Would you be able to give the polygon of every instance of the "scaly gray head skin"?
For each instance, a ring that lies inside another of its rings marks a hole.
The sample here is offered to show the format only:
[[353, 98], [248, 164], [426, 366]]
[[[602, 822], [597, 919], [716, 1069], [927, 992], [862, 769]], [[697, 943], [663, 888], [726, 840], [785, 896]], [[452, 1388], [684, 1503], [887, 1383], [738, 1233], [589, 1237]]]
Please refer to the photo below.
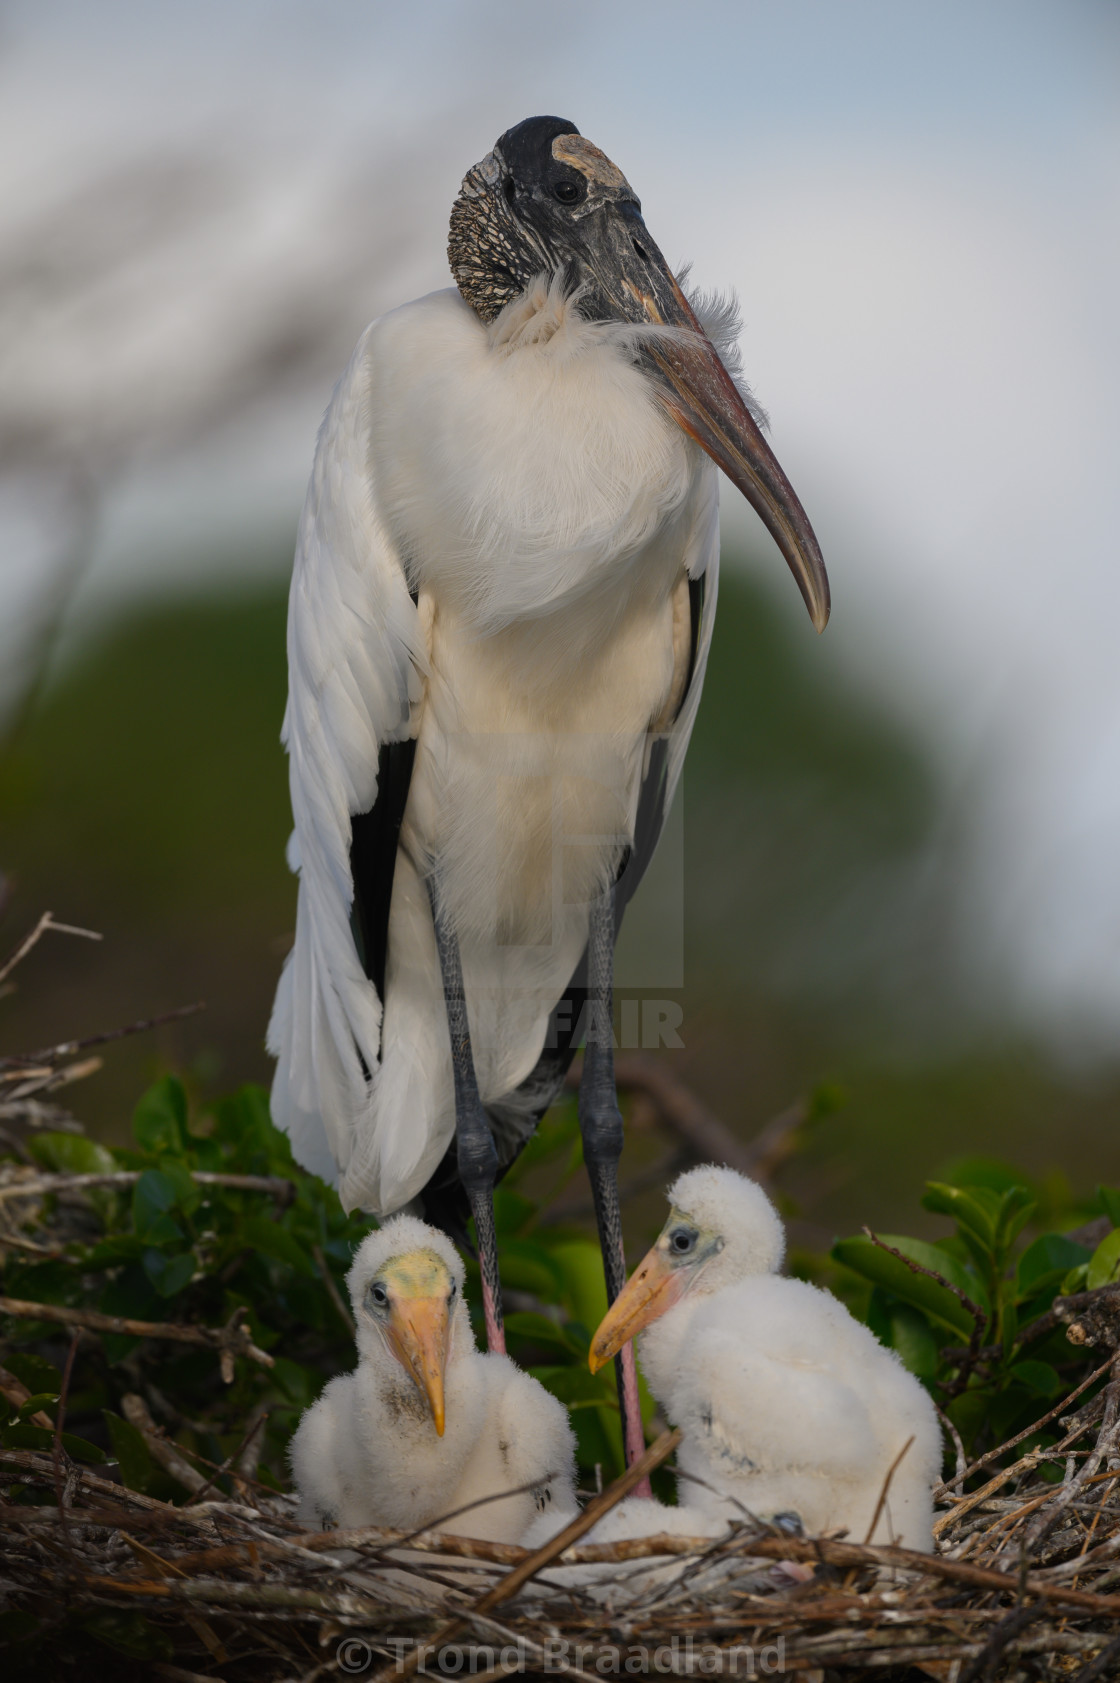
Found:
[[802, 506], [644, 224], [639, 199], [617, 167], [566, 119], [535, 116], [506, 131], [484, 159], [467, 173], [451, 214], [448, 253], [451, 269], [462, 296], [484, 322], [490, 322], [538, 276], [569, 276], [585, 318], [667, 327], [678, 331], [642, 340], [635, 354], [668, 412], [743, 492], [771, 532], [796, 579], [816, 628], [822, 631], [829, 615], [829, 585], [819, 547]]

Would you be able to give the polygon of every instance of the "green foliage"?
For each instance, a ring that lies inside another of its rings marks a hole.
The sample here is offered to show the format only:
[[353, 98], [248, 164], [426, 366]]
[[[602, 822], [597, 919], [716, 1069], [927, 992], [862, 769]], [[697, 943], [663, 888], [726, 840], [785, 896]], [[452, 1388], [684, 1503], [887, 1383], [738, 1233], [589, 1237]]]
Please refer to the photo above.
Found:
[[[116, 1333], [79, 1345], [61, 1441], [73, 1458], [91, 1465], [110, 1458], [129, 1487], [175, 1501], [185, 1494], [153, 1459], [143, 1435], [123, 1416], [122, 1397], [139, 1390], [184, 1454], [226, 1491], [233, 1487], [221, 1467], [236, 1457], [253, 1410], [268, 1410], [259, 1478], [272, 1486], [287, 1483], [286, 1448], [294, 1424], [328, 1378], [354, 1364], [353, 1338], [337, 1306], [354, 1250], [371, 1223], [342, 1213], [335, 1192], [293, 1164], [286, 1138], [272, 1126], [264, 1090], [248, 1086], [194, 1114], [181, 1081], [168, 1076], [144, 1093], [133, 1114], [133, 1147], [109, 1151], [78, 1136], [42, 1134], [33, 1141], [38, 1162], [67, 1174], [134, 1172], [131, 1184], [88, 1189], [88, 1210], [46, 1202], [37, 1225], [51, 1236], [51, 1256], [9, 1255], [2, 1284], [7, 1294], [33, 1301], [90, 1306], [136, 1320], [192, 1322], [218, 1328], [243, 1308], [253, 1341], [274, 1357], [271, 1370], [239, 1357], [232, 1385], [222, 1383], [216, 1352]], [[1057, 1229], [1029, 1231], [1048, 1195], [1005, 1166], [973, 1158], [954, 1165], [928, 1184], [922, 1204], [951, 1228], [934, 1243], [907, 1236], [842, 1238], [827, 1259], [801, 1256], [798, 1271], [834, 1286], [940, 1402], [973, 1452], [1028, 1426], [1087, 1372], [1094, 1353], [1068, 1345], [1062, 1328], [1041, 1320], [1058, 1293], [1092, 1288], [1120, 1277], [1120, 1192], [1103, 1187], [1095, 1201], [1114, 1226], [1093, 1251]], [[583, 1167], [576, 1106], [571, 1101], [551, 1111], [495, 1198], [510, 1354], [570, 1409], [584, 1485], [616, 1475], [624, 1464], [614, 1368], [588, 1372], [589, 1339], [607, 1309], [599, 1247], [584, 1229], [557, 1220], [557, 1201]], [[52, 1449], [68, 1339], [51, 1324], [10, 1321], [2, 1363], [32, 1394], [0, 1419], [0, 1441], [12, 1448]], [[477, 1268], [469, 1263], [468, 1293], [478, 1335], [483, 1330]], [[198, 1176], [255, 1177], [260, 1184], [215, 1184]], [[128, 1651], [126, 1627], [98, 1638]], [[642, 1388], [643, 1419], [649, 1427], [655, 1406]]]
[[[51, 1260], [9, 1259], [4, 1272], [4, 1290], [27, 1300], [88, 1306], [138, 1320], [192, 1322], [218, 1328], [244, 1306], [254, 1343], [276, 1356], [273, 1370], [239, 1358], [232, 1386], [222, 1383], [216, 1352], [110, 1333], [95, 1348], [79, 1347], [62, 1440], [77, 1458], [100, 1459], [109, 1452], [129, 1486], [181, 1500], [183, 1494], [152, 1462], [141, 1433], [122, 1417], [120, 1398], [130, 1390], [161, 1398], [166, 1408], [161, 1423], [205, 1472], [238, 1452], [250, 1413], [257, 1405], [269, 1409], [260, 1477], [271, 1484], [286, 1484], [285, 1448], [296, 1419], [331, 1375], [353, 1364], [352, 1338], [324, 1284], [323, 1269], [345, 1301], [345, 1273], [369, 1221], [343, 1215], [334, 1191], [294, 1166], [286, 1137], [273, 1128], [264, 1091], [247, 1086], [192, 1119], [184, 1086], [169, 1076], [145, 1092], [133, 1114], [134, 1148], [110, 1151], [76, 1135], [41, 1135], [33, 1143], [42, 1166], [77, 1173], [137, 1172], [133, 1185], [89, 1190], [90, 1212]], [[3, 1363], [37, 1395], [4, 1424], [4, 1442], [49, 1448], [52, 1434], [26, 1420], [37, 1409], [55, 1417], [66, 1334], [47, 1324], [12, 1321], [5, 1328], [10, 1350]], [[198, 1182], [197, 1172], [255, 1177], [272, 1183], [261, 1191]], [[48, 1208], [43, 1215], [51, 1230], [60, 1213]]]
[[[855, 1237], [837, 1241], [831, 1253], [834, 1262], [872, 1288], [865, 1315], [869, 1325], [934, 1392], [971, 1450], [988, 1449], [1046, 1413], [1046, 1405], [1069, 1390], [1093, 1364], [1094, 1352], [1071, 1346], [1047, 1313], [1057, 1295], [1101, 1286], [1120, 1275], [1120, 1192], [1099, 1188], [1096, 1207], [1115, 1225], [1093, 1252], [1061, 1231], [1044, 1231], [1026, 1241], [1024, 1231], [1040, 1209], [1040, 1193], [1012, 1168], [976, 1157], [956, 1163], [941, 1180], [928, 1182], [923, 1207], [952, 1221], [954, 1231], [931, 1245], [908, 1237]], [[1055, 1442], [1056, 1432], [1042, 1432], [1031, 1444]]]

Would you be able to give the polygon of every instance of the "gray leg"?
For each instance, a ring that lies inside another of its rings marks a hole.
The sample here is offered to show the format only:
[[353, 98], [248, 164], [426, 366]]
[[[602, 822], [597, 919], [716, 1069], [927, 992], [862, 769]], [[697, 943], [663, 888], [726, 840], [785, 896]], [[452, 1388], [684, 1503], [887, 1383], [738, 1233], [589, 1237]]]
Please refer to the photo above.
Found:
[[473, 1058], [457, 934], [441, 916], [434, 891], [431, 896], [438, 953], [444, 989], [453, 1064], [458, 1171], [469, 1200], [476, 1228], [488, 1351], [506, 1353], [493, 1205], [493, 1192], [497, 1171], [497, 1158], [489, 1123], [480, 1098]]
[[[615, 935], [614, 888], [591, 908], [588, 948], [588, 993], [585, 1050], [579, 1094], [579, 1116], [585, 1160], [591, 1185], [604, 1264], [608, 1303], [613, 1303], [625, 1283], [626, 1274], [617, 1173], [623, 1142], [623, 1123], [618, 1105], [614, 1074], [612, 1019], [613, 963]], [[633, 1343], [628, 1343], [615, 1359], [627, 1465], [632, 1464], [644, 1451]], [[649, 1495], [648, 1480], [635, 1493]]]

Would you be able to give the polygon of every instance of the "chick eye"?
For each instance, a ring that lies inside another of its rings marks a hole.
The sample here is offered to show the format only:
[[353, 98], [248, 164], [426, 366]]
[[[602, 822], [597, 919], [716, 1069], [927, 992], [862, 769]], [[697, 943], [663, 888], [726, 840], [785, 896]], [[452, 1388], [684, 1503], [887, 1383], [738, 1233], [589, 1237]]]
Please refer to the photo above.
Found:
[[670, 1246], [673, 1252], [678, 1255], [686, 1255], [695, 1248], [697, 1237], [696, 1232], [678, 1227], [670, 1236]]
[[381, 1282], [376, 1281], [371, 1284], [368, 1295], [373, 1305], [379, 1308], [387, 1306], [389, 1301], [387, 1290]]
[[564, 203], [575, 203], [581, 196], [581, 191], [579, 185], [569, 180], [561, 180], [554, 183], [552, 190], [555, 198]]
[[453, 1302], [457, 1294], [457, 1283], [452, 1279], [448, 1295], [449, 1302]]

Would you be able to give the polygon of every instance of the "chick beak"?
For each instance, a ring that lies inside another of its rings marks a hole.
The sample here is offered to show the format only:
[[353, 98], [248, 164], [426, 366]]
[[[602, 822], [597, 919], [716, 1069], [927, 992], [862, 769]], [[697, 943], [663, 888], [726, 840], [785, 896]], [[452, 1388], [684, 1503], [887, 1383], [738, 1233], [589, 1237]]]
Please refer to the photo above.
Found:
[[445, 1423], [444, 1378], [450, 1341], [451, 1321], [446, 1296], [402, 1296], [392, 1301], [388, 1329], [388, 1337], [395, 1354], [426, 1398], [438, 1436], [443, 1437]]
[[655, 1245], [647, 1254], [611, 1307], [592, 1339], [589, 1354], [589, 1365], [592, 1373], [597, 1372], [631, 1339], [680, 1300], [686, 1286], [686, 1271], [671, 1264], [664, 1249]]

